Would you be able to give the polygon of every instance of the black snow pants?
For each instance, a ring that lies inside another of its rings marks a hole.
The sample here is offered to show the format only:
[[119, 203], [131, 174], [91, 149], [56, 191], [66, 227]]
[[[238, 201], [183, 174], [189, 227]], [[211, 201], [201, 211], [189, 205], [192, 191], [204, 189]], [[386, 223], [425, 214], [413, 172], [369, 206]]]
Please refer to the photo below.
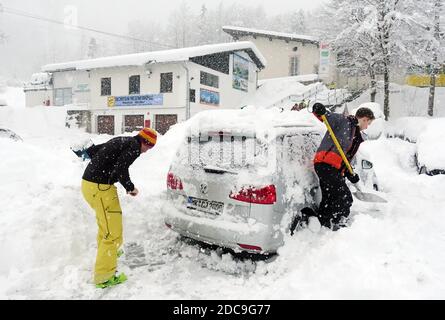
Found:
[[339, 170], [328, 164], [322, 163], [315, 163], [314, 168], [319, 180], [322, 195], [322, 199], [317, 214], [321, 224], [326, 227], [336, 230], [344, 225], [350, 213], [350, 208], [353, 201], [352, 195], [346, 184], [345, 179], [341, 174]]

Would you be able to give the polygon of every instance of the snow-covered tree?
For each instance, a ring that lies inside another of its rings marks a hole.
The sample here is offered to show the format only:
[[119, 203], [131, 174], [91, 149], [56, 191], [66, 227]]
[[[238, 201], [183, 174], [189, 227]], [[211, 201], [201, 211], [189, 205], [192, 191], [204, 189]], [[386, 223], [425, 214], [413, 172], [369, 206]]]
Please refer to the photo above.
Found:
[[[368, 75], [371, 80], [371, 86], [375, 89], [375, 74], [382, 74], [384, 83], [384, 103], [383, 103], [385, 118], [388, 119], [390, 114], [389, 103], [389, 87], [391, 70], [399, 70], [413, 64], [413, 61], [419, 61], [425, 59], [421, 53], [432, 53], [428, 50], [419, 50], [419, 44], [424, 44], [428, 36], [425, 31], [425, 24], [419, 21], [419, 17], [425, 17], [425, 4], [434, 0], [330, 0], [320, 13], [317, 20], [321, 22], [316, 30], [321, 38], [330, 40], [333, 44], [339, 59], [339, 66], [342, 71], [350, 74], [359, 73]], [[374, 89], [371, 94], [376, 94]]]
[[128, 24], [128, 34], [133, 38], [139, 39], [142, 41], [133, 41], [133, 52], [155, 51], [156, 50], [168, 49], [169, 47], [165, 38], [166, 37], [165, 32], [159, 23], [155, 21], [151, 20], [152, 21], [134, 21]]
[[[0, 44], [4, 43], [5, 41], [6, 43], [6, 36], [2, 31], [0, 28]], [[3, 6], [0, 2], [0, 15], [3, 11]]]
[[200, 45], [212, 43], [213, 33], [213, 24], [209, 17], [209, 13], [207, 8], [205, 4], [201, 5], [201, 9], [196, 23], [197, 27], [197, 33], [195, 38], [193, 42], [197, 45]]
[[186, 1], [182, 1], [178, 8], [173, 11], [170, 15], [169, 19], [169, 23], [167, 27], [169, 41], [173, 46], [178, 48], [190, 46], [192, 42], [192, 37], [194, 33], [192, 28], [196, 26], [190, 23], [191, 21], [195, 20], [190, 8]]
[[367, 8], [357, 1], [335, 1], [339, 8], [336, 17], [343, 29], [332, 42], [333, 49], [337, 56], [337, 66], [342, 73], [351, 76], [368, 76], [370, 80], [371, 94], [370, 100], [374, 103], [376, 94], [376, 75], [381, 72], [383, 60], [376, 36], [376, 26], [372, 24], [367, 23], [368, 15]]
[[93, 37], [92, 36], [89, 42], [87, 56], [88, 58], [92, 59], [97, 57], [98, 47], [96, 39]]
[[440, 71], [444, 67], [445, 61], [445, 54], [444, 33], [441, 27], [441, 23], [440, 19], [443, 13], [442, 8], [442, 0], [433, 0], [432, 12], [431, 16], [435, 17], [432, 19], [432, 25], [429, 29], [432, 36], [429, 42], [430, 49], [431, 55], [431, 61], [429, 65], [430, 75], [430, 91], [428, 105], [428, 115], [433, 116], [436, 82], [436, 78]]
[[308, 30], [306, 22], [306, 15], [304, 11], [305, 10], [299, 9], [301, 10], [295, 11], [293, 12], [291, 18], [290, 24], [291, 28], [291, 33], [306, 35]]

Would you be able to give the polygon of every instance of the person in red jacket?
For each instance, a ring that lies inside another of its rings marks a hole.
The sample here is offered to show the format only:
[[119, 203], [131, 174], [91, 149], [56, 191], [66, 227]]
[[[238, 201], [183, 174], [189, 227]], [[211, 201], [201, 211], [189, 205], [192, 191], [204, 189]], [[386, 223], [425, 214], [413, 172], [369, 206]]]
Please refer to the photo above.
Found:
[[[351, 175], [346, 166], [329, 133], [330, 132], [326, 132], [314, 157], [314, 168], [319, 180], [322, 197], [317, 213], [310, 208], [303, 208], [301, 211], [300, 221], [307, 223], [310, 216], [317, 216], [321, 225], [331, 229], [335, 231], [342, 227], [346, 226], [347, 221], [353, 201], [352, 195], [345, 181], [345, 177], [352, 183], [356, 183], [360, 180], [357, 174]], [[364, 140], [360, 132], [367, 129], [375, 118], [371, 109], [367, 108], [359, 108], [355, 115], [346, 116], [337, 113], [327, 112], [326, 107], [320, 103], [315, 103], [312, 110], [313, 114], [322, 122], [321, 116], [325, 115], [345, 155], [349, 162], [351, 161], [358, 150], [360, 145]], [[295, 221], [291, 229], [292, 234], [296, 226]]]

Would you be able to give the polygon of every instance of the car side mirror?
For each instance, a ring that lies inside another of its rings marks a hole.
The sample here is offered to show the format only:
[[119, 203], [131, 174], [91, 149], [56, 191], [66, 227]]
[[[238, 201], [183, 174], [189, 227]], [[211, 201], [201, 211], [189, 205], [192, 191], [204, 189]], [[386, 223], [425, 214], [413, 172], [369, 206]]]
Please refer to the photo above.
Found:
[[373, 167], [373, 163], [367, 160], [362, 160], [362, 168], [365, 169], [372, 169]]

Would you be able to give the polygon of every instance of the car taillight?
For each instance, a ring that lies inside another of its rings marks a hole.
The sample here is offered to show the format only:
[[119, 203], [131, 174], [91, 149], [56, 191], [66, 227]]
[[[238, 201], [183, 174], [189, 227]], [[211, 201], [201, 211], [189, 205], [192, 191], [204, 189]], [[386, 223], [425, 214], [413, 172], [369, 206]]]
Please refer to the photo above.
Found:
[[247, 244], [239, 244], [238, 242], [238, 244], [242, 249], [258, 251], [262, 251], [262, 248], [261, 247]]
[[172, 190], [183, 190], [183, 185], [181, 179], [177, 177], [171, 172], [169, 172], [167, 176], [167, 188], [171, 189]]
[[260, 204], [274, 204], [276, 201], [276, 190], [274, 185], [270, 185], [263, 187], [259, 188], [253, 187], [245, 187], [237, 193], [232, 193], [228, 196], [231, 198], [239, 201]]

